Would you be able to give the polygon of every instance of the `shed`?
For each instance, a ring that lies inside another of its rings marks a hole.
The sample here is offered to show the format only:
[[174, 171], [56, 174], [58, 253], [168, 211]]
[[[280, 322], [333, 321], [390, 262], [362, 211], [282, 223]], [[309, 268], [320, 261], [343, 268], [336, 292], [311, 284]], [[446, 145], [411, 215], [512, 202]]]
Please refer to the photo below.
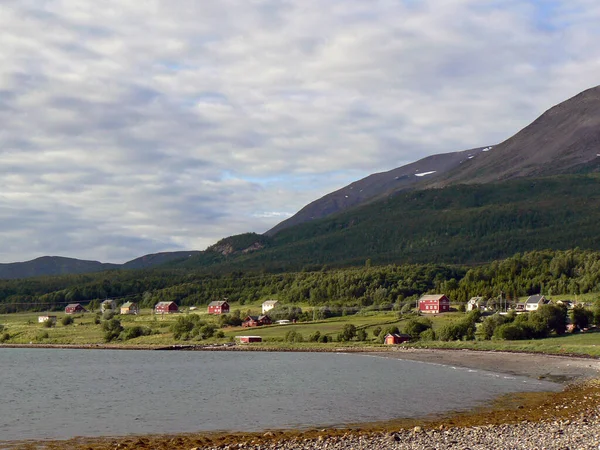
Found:
[[409, 342], [411, 340], [411, 336], [407, 334], [398, 334], [396, 333], [392, 334], [388, 333], [385, 337], [383, 342], [387, 345], [401, 344], [405, 342]]
[[436, 314], [439, 313], [448, 312], [450, 309], [450, 301], [445, 295], [441, 294], [435, 294], [431, 295], [424, 295], [420, 298], [418, 302], [419, 306], [419, 311], [422, 313]]
[[277, 300], [268, 300], [262, 303], [262, 314], [264, 314], [269, 311], [276, 307], [279, 303]]
[[86, 311], [84, 307], [79, 303], [74, 303], [76, 304], [68, 304], [65, 308], [65, 314], [72, 314], [81, 313]]
[[229, 313], [230, 309], [230, 304], [226, 301], [214, 301], [208, 304], [208, 313], [211, 314], [225, 314]]
[[135, 315], [139, 314], [139, 308], [136, 302], [127, 302], [123, 304], [122, 303], [120, 310], [120, 314], [125, 315]]
[[260, 336], [236, 336], [236, 338], [238, 338], [241, 344], [242, 343], [251, 343], [262, 342], [262, 337]]
[[53, 315], [40, 315], [42, 316], [38, 316], [38, 322], [40, 323], [49, 322], [55, 324], [57, 321], [57, 316]]
[[178, 306], [172, 301], [168, 302], [160, 302], [156, 304], [155, 309], [155, 313], [158, 314], [169, 314], [178, 312]]

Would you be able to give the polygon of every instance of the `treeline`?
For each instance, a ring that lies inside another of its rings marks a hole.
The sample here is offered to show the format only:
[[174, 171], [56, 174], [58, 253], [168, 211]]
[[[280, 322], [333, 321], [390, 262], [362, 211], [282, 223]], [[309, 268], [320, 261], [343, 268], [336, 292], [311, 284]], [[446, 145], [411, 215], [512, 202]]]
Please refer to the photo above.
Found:
[[600, 291], [600, 253], [575, 249], [564, 251], [538, 251], [519, 254], [507, 259], [475, 267], [427, 264], [373, 266], [369, 260], [360, 268], [332, 269], [278, 274], [237, 272], [226, 275], [215, 275], [182, 270], [116, 271], [93, 274], [0, 281], [0, 313], [30, 310], [60, 310], [68, 303], [97, 301], [112, 297], [121, 303], [130, 300], [139, 302], [141, 307], [152, 307], [159, 301], [174, 301], [182, 306], [205, 305], [211, 301], [225, 298], [245, 304], [268, 298], [277, 298], [283, 303], [308, 303], [312, 305], [361, 309], [366, 308], [399, 309], [406, 305], [414, 305], [417, 298], [424, 293], [444, 293], [454, 302], [465, 302], [473, 296], [495, 298], [501, 295], [513, 303], [518, 297], [540, 293], [547, 295], [569, 294], [574, 295]]

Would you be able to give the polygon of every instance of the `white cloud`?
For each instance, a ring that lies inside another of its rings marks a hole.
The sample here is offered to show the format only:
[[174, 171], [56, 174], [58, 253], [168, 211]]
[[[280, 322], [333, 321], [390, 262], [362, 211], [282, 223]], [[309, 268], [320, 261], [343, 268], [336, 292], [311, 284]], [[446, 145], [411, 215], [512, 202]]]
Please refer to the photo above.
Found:
[[481, 2], [474, 0], [425, 1], [295, 0], [143, 1], [17, 0], [4, 2], [0, 19], [0, 186], [0, 261], [23, 260], [49, 253], [119, 262], [153, 251], [204, 248], [224, 236], [247, 231], [263, 232], [312, 200], [372, 172], [390, 169], [431, 154], [493, 144], [510, 136], [549, 107], [597, 83], [600, 62], [599, 31], [600, 7], [590, 0], [546, 2]]

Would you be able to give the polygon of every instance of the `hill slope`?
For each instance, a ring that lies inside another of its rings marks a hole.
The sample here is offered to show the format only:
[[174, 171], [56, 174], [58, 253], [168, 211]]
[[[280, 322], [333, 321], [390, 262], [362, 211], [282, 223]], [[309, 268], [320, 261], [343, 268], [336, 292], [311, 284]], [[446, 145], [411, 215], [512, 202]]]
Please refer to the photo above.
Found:
[[44, 256], [27, 262], [5, 263], [0, 263], [0, 279], [10, 279], [31, 277], [38, 276], [48, 276], [68, 274], [78, 274], [90, 272], [95, 272], [113, 269], [120, 266], [116, 264], [103, 263], [96, 261], [79, 260], [71, 258], [52, 256]]

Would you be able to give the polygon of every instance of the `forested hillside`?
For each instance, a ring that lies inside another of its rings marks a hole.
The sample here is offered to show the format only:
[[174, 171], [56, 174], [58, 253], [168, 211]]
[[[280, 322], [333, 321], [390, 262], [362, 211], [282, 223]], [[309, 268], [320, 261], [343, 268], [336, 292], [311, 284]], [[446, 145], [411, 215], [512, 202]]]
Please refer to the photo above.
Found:
[[223, 276], [182, 270], [116, 271], [95, 274], [19, 280], [0, 281], [0, 313], [28, 310], [62, 309], [67, 302], [87, 302], [115, 298], [121, 301], [136, 300], [144, 307], [152, 307], [157, 301], [172, 300], [183, 306], [205, 305], [212, 300], [226, 298], [243, 303], [276, 297], [286, 303], [304, 303], [344, 307], [358, 307], [399, 308], [424, 293], [443, 292], [454, 301], [463, 302], [476, 295], [494, 297], [503, 292], [509, 300], [536, 293], [576, 295], [591, 292], [600, 292], [600, 252], [577, 250], [563, 251], [539, 251], [516, 255], [510, 258], [475, 267], [440, 265], [396, 265], [374, 266], [368, 261], [361, 267], [341, 269], [327, 269], [280, 274], [251, 272], [245, 273], [237, 272]]

